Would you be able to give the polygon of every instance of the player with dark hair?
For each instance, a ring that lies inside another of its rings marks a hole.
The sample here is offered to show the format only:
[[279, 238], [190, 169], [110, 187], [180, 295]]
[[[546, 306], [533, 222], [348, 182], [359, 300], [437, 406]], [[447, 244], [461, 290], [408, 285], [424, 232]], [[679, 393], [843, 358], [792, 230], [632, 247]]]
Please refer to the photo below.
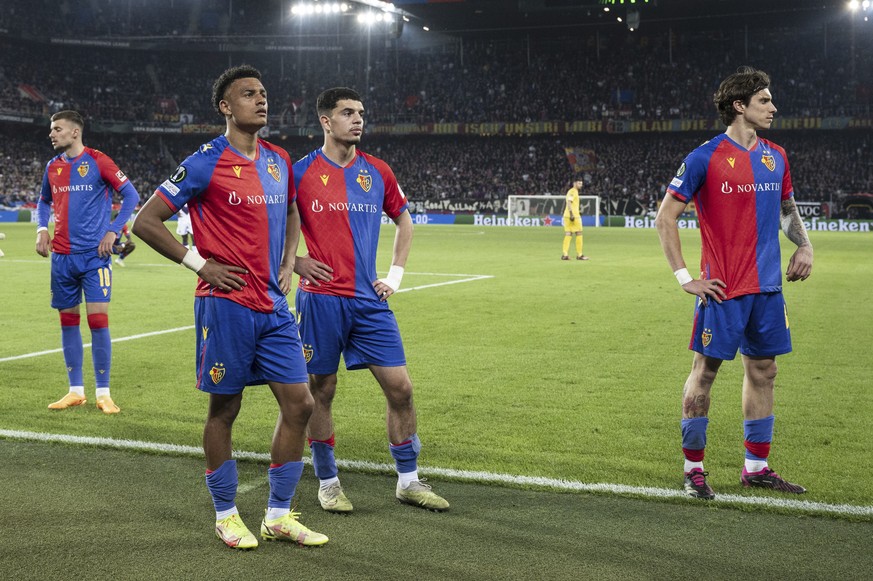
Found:
[[[92, 341], [92, 359], [96, 381], [96, 407], [108, 415], [120, 412], [110, 395], [111, 344], [108, 320], [108, 311], [112, 288], [111, 253], [121, 231], [139, 201], [139, 194], [133, 185], [110, 157], [83, 144], [84, 119], [77, 111], [65, 110], [51, 116], [50, 141], [58, 155], [48, 162], [43, 178], [37, 209], [38, 222], [36, 252], [46, 258], [51, 252], [51, 306], [59, 311], [62, 335], [62, 347], [69, 380], [69, 392], [61, 399], [48, 405], [49, 409], [60, 410], [86, 403], [83, 376], [84, 350], [80, 327], [80, 305], [84, 294], [88, 324]], [[122, 196], [122, 206], [115, 219], [111, 221], [113, 190]], [[52, 207], [55, 215], [54, 238], [49, 234], [48, 227]]]
[[580, 201], [579, 197], [583, 184], [582, 179], [577, 179], [573, 181], [573, 186], [567, 191], [563, 213], [563, 224], [565, 235], [562, 248], [562, 260], [569, 260], [569, 250], [571, 242], [571, 238], [575, 235], [576, 260], [587, 260], [590, 258], [583, 254], [583, 249], [582, 220], [580, 212]]
[[[195, 271], [199, 277], [195, 293], [196, 361], [196, 387], [209, 394], [208, 413], [203, 435], [207, 469], [206, 482], [216, 510], [215, 534], [230, 547], [241, 549], [256, 548], [258, 541], [241, 520], [235, 502], [238, 479], [236, 463], [232, 458], [232, 427], [241, 407], [244, 388], [267, 383], [279, 405], [279, 415], [271, 446], [270, 493], [261, 529], [262, 539], [290, 541], [309, 546], [326, 544], [329, 538], [302, 525], [290, 504], [303, 469], [302, 456], [306, 427], [313, 405], [307, 382], [306, 366], [296, 324], [287, 304], [300, 229], [290, 157], [284, 150], [258, 138], [258, 131], [267, 124], [267, 94], [256, 68], [244, 65], [226, 70], [214, 83], [213, 104], [226, 121], [226, 133], [203, 145], [183, 162], [169, 179], [162, 183], [137, 216], [133, 228], [136, 235], [164, 256]], [[184, 247], [163, 223], [187, 204], [190, 209], [199, 254]]]
[[[685, 468], [684, 488], [689, 496], [708, 500], [715, 496], [703, 467], [711, 389], [723, 360], [733, 360], [739, 348], [744, 366], [742, 405], [744, 420], [745, 460], [740, 479], [743, 486], [768, 488], [790, 493], [805, 493], [804, 487], [786, 481], [767, 465], [774, 428], [774, 384], [777, 371], [775, 357], [792, 351], [786, 304], [783, 297], [779, 229], [797, 246], [786, 271], [787, 281], [804, 280], [810, 276], [814, 252], [795, 202], [788, 160], [783, 148], [756, 135], [771, 126], [776, 111], [769, 88], [770, 80], [765, 73], [745, 66], [722, 82], [713, 99], [727, 130], [688, 154], [668, 187], [656, 221], [662, 247], [672, 270], [683, 290], [698, 297], [689, 348], [695, 352], [690, 375], [684, 385], [681, 429]], [[698, 212], [702, 241], [700, 279], [690, 276], [682, 254], [677, 220], [692, 198]]]
[[[357, 149], [363, 130], [364, 109], [358, 92], [343, 87], [326, 90], [317, 98], [317, 110], [324, 135], [324, 146], [295, 163], [294, 168], [302, 230], [310, 256], [297, 258], [297, 271], [301, 278], [295, 301], [315, 405], [308, 429], [313, 465], [320, 482], [318, 497], [323, 509], [334, 512], [350, 512], [354, 509], [340, 486], [334, 454], [335, 440], [331, 407], [336, 392], [338, 367], [341, 355], [348, 370], [368, 368], [378, 382], [387, 400], [386, 422], [390, 450], [399, 476], [394, 496], [401, 502], [436, 511], [448, 510], [449, 503], [418, 478], [417, 461], [421, 446], [418, 436], [412, 386], [397, 322], [386, 301], [399, 289], [412, 240], [413, 228], [406, 198], [388, 164]], [[376, 275], [376, 254], [383, 210], [397, 225], [389, 275], [379, 280]]]

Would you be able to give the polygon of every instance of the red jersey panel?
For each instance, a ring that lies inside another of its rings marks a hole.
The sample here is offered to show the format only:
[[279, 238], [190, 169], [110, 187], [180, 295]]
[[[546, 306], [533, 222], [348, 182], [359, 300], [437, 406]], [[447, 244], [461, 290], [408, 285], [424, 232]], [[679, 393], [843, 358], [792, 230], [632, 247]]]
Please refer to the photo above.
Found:
[[393, 220], [406, 210], [408, 202], [389, 166], [381, 160], [358, 150], [355, 159], [344, 168], [330, 161], [319, 148], [294, 164], [298, 208], [302, 223], [301, 228], [310, 256], [333, 267], [333, 280], [315, 287], [302, 278], [299, 287], [308, 292], [378, 299], [372, 285], [376, 278], [376, 255], [383, 211]]
[[745, 149], [724, 133], [700, 146], [688, 155], [667, 189], [667, 193], [686, 203], [693, 198], [700, 223], [702, 243], [701, 272], [706, 279], [720, 279], [726, 283], [725, 291], [728, 299], [743, 295], [781, 291], [782, 276], [779, 234], [781, 227], [781, 202], [794, 196], [787, 156], [780, 146], [759, 137], [751, 151]]
[[285, 243], [288, 206], [295, 198], [290, 158], [286, 151], [260, 139], [257, 158], [252, 161], [233, 148], [225, 137], [221, 136], [201, 146], [199, 150], [184, 161], [171, 178], [160, 185], [156, 191], [176, 213], [187, 203], [190, 213], [195, 244], [201, 256], [226, 264], [244, 267], [249, 273], [238, 275], [248, 283], [242, 290], [224, 293], [198, 278], [195, 296], [217, 296], [230, 299], [253, 310], [267, 313], [288, 308], [286, 298], [279, 287], [278, 274]]

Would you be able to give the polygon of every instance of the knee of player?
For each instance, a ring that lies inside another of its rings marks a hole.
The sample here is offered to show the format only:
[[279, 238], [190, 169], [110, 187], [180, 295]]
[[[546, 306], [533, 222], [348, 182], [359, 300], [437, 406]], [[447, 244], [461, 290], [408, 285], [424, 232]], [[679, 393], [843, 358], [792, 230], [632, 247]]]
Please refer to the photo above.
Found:
[[407, 379], [404, 380], [391, 385], [384, 388], [385, 395], [389, 402], [397, 406], [411, 406], [413, 398], [413, 386], [411, 380]]
[[310, 375], [309, 382], [309, 390], [315, 401], [321, 405], [329, 406], [332, 402], [336, 393], [337, 383], [336, 375], [324, 376], [314, 375]]
[[298, 414], [305, 417], [308, 420], [314, 409], [315, 405], [315, 401], [311, 393], [307, 392], [300, 397], [295, 406]]
[[754, 387], [763, 388], [772, 388], [777, 374], [777, 365], [774, 359], [770, 361], [762, 361], [748, 367], [746, 371], [748, 378]]

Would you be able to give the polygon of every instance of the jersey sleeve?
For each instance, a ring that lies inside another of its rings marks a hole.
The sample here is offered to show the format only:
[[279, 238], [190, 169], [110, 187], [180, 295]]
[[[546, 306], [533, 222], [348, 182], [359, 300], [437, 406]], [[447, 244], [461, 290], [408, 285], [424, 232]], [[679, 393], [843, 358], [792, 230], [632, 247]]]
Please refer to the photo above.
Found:
[[280, 156], [286, 166], [289, 178], [288, 183], [287, 198], [289, 206], [296, 201], [297, 196], [296, 187], [296, 179], [294, 172], [293, 164], [287, 151], [279, 147], [271, 146], [270, 149]]
[[120, 170], [116, 164], [110, 157], [98, 150], [92, 150], [92, 154], [97, 164], [101, 177], [105, 183], [112, 187], [115, 191], [120, 192], [123, 186], [129, 182], [127, 176]]
[[688, 155], [680, 166], [667, 188], [666, 193], [687, 204], [701, 187], [706, 179], [707, 164], [707, 159], [704, 155], [700, 154], [699, 150], [695, 150]]
[[53, 198], [48, 176], [49, 166], [51, 161], [46, 166], [42, 181], [40, 192], [37, 203], [37, 216], [38, 228], [47, 228], [51, 213], [51, 205], [53, 202]]
[[400, 187], [393, 172], [389, 166], [383, 162], [378, 165], [379, 171], [383, 179], [385, 189], [384, 191], [383, 210], [392, 220], [396, 218], [406, 210], [408, 206], [408, 201], [404, 193]]
[[171, 176], [157, 187], [155, 194], [160, 196], [175, 213], [180, 211], [189, 201], [206, 189], [215, 163], [207, 159], [204, 154], [197, 152], [188, 157], [175, 171]]
[[784, 149], [779, 146], [775, 146], [775, 148], [783, 157], [785, 168], [782, 185], [782, 193], [781, 198], [783, 201], [794, 197], [794, 193], [792, 179], [790, 173], [790, 167], [787, 155]]

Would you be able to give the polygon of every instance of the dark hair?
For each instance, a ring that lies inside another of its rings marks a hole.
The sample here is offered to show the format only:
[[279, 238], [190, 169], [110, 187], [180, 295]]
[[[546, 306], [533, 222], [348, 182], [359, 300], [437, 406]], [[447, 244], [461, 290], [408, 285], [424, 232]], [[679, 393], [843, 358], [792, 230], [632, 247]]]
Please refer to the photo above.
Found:
[[64, 110], [56, 113], [51, 116], [50, 120], [53, 122], [59, 120], [68, 120], [77, 125], [81, 128], [84, 128], [84, 120], [80, 113], [76, 111], [72, 110]]
[[338, 101], [343, 100], [350, 100], [361, 101], [360, 95], [353, 89], [346, 87], [336, 87], [324, 91], [318, 97], [316, 103], [316, 107], [318, 115], [329, 115], [332, 110], [337, 106]]
[[748, 105], [753, 95], [770, 86], [770, 78], [766, 73], [749, 66], [742, 66], [736, 72], [722, 81], [713, 98], [721, 120], [725, 126], [730, 126], [738, 114], [732, 104], [739, 99], [744, 105]]
[[221, 113], [219, 105], [224, 98], [226, 91], [230, 84], [239, 79], [246, 78], [250, 78], [261, 79], [261, 73], [255, 68], [249, 65], [241, 65], [225, 70], [216, 80], [213, 85], [212, 100], [213, 107], [217, 112]]

